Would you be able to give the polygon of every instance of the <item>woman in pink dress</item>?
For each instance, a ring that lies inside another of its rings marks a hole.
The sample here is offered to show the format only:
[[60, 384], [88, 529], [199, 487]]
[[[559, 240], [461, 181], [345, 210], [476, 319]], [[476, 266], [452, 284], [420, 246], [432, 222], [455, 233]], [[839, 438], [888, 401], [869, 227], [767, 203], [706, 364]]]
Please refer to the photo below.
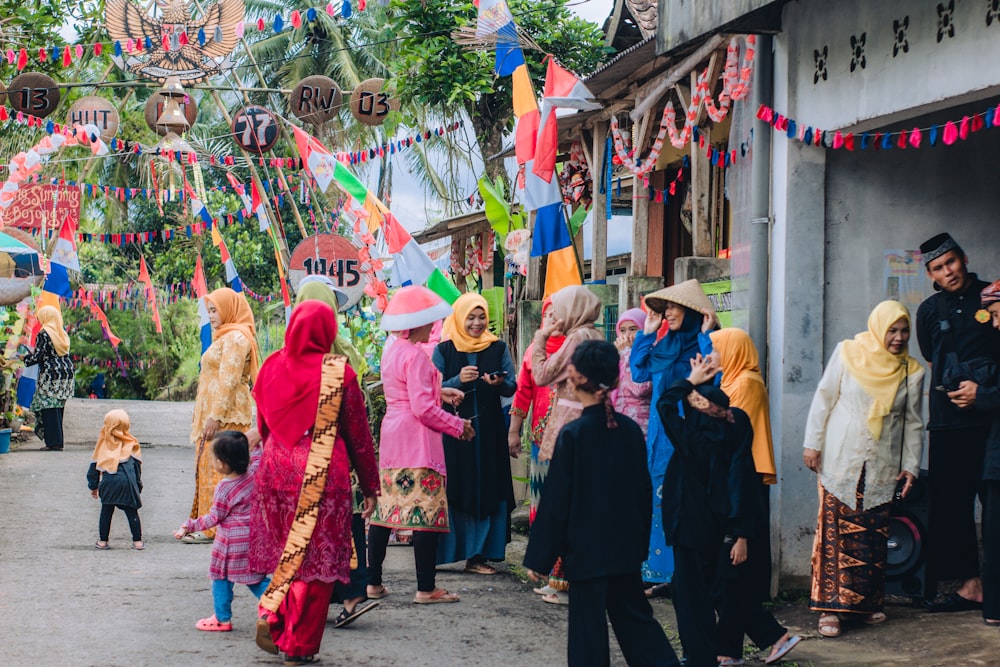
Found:
[[391, 299], [382, 318], [381, 327], [396, 334], [396, 340], [382, 357], [382, 376], [387, 409], [381, 427], [379, 463], [381, 495], [369, 529], [369, 573], [368, 598], [384, 598], [389, 592], [382, 582], [383, 566], [391, 529], [413, 530], [412, 542], [418, 588], [413, 602], [420, 604], [459, 602], [458, 596], [436, 586], [435, 579], [439, 535], [449, 531], [445, 460], [442, 433], [468, 441], [475, 435], [471, 422], [441, 408], [442, 400], [456, 405], [464, 394], [459, 390], [442, 390], [442, 377], [420, 345], [428, 339], [434, 323], [452, 313], [452, 308], [426, 287], [408, 286], [400, 289]]
[[620, 370], [618, 387], [612, 394], [613, 405], [615, 410], [633, 419], [640, 427], [646, 436], [650, 412], [652, 382], [635, 382], [632, 378], [630, 363], [631, 350], [637, 333], [643, 330], [646, 319], [646, 313], [637, 307], [623, 312], [617, 321], [615, 345], [620, 355]]

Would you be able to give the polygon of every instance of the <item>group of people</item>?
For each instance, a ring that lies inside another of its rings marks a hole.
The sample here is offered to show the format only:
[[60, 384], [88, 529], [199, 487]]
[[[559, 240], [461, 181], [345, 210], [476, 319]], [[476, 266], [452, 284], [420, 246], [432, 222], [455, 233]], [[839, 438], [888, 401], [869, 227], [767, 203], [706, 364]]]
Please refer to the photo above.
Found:
[[[450, 306], [424, 287], [398, 289], [382, 317], [382, 327], [391, 333], [381, 359], [386, 408], [376, 452], [350, 342], [337, 334], [338, 291], [331, 283], [315, 279], [301, 287], [282, 348], [259, 367], [251, 310], [242, 295], [223, 288], [208, 296], [214, 341], [203, 357], [192, 435], [197, 450], [196, 495], [190, 518], [174, 534], [186, 543], [212, 542], [213, 616], [197, 622], [201, 631], [230, 631], [233, 583], [245, 583], [260, 600], [257, 645], [296, 664], [311, 663], [319, 649], [331, 599], [345, 605], [334, 625], [347, 625], [391, 593], [383, 582], [383, 562], [392, 529], [412, 531], [417, 604], [456, 603], [460, 596], [435, 585], [436, 566], [463, 561], [466, 573], [490, 576], [505, 557], [514, 502], [509, 459], [521, 453], [523, 429], [530, 444], [530, 537], [524, 562], [544, 601], [569, 606], [569, 664], [609, 664], [609, 618], [629, 665], [674, 665], [678, 661], [649, 604], [649, 597], [672, 597], [686, 665], [742, 665], [744, 635], [777, 662], [800, 642], [764, 608], [771, 582], [769, 490], [777, 481], [766, 391], [753, 341], [743, 330], [721, 327], [698, 281], [688, 280], [645, 296], [645, 307], [621, 313], [614, 346], [597, 330], [601, 301], [584, 286], [565, 287], [543, 302], [541, 325], [516, 370], [506, 345], [489, 331], [489, 304], [478, 294], [465, 294]], [[806, 421], [803, 463], [818, 476], [819, 500], [811, 596], [822, 636], [840, 636], [842, 622], [883, 623], [888, 523], [891, 503], [908, 495], [920, 470], [924, 368], [909, 353], [911, 315], [902, 303], [887, 300], [873, 308], [866, 331], [837, 345], [824, 371]], [[959, 590], [927, 604], [932, 612], [982, 608], [985, 624], [1000, 626], [997, 565], [1000, 477], [1000, 281], [989, 285], [968, 272], [962, 249], [945, 233], [921, 247], [929, 276], [938, 290], [917, 311], [917, 338], [931, 369], [930, 429], [931, 563], [937, 578], [960, 580]], [[144, 548], [138, 518], [141, 453], [122, 411], [110, 412], [87, 478], [103, 504], [97, 548], [106, 550], [112, 511], [120, 506], [129, 520], [135, 550]], [[980, 577], [973, 505], [977, 492], [983, 500], [984, 556]], [[595, 524], [609, 535], [593, 541]]]

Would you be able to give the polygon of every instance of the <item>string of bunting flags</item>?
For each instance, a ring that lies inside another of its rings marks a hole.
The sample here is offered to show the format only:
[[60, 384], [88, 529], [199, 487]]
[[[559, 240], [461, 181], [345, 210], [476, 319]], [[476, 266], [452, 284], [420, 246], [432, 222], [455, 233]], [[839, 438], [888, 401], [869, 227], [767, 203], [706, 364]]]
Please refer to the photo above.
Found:
[[[146, 35], [139, 39], [129, 39], [124, 42], [110, 41], [46, 46], [30, 51], [25, 48], [7, 47], [1, 51], [8, 65], [16, 66], [17, 71], [23, 71], [33, 59], [41, 63], [51, 62], [60, 63], [65, 68], [82, 59], [88, 51], [99, 57], [107, 50], [118, 56], [161, 48], [167, 52], [180, 50], [184, 46], [196, 42], [203, 47], [210, 38], [203, 27], [195, 33], [191, 35], [184, 29], [152, 36]], [[347, 19], [353, 14], [351, 0], [343, 0], [335, 5], [332, 1], [324, 9], [313, 7], [302, 10], [294, 10], [286, 15], [276, 14], [269, 21], [262, 18], [250, 22], [240, 21], [233, 28], [235, 36], [242, 38], [247, 31], [256, 30], [260, 32], [272, 31], [276, 34], [292, 29], [297, 29], [307, 22], [315, 22], [322, 10], [332, 17]], [[217, 42], [223, 41], [222, 27], [216, 26], [211, 37]], [[358, 10], [363, 12], [367, 5], [366, 0], [357, 0]]]
[[[116, 153], [132, 153], [138, 156], [149, 155], [180, 163], [197, 164], [206, 162], [211, 166], [246, 166], [249, 159], [231, 154], [221, 155], [201, 153], [194, 151], [173, 151], [155, 147], [144, 146], [139, 142], [114, 138], [107, 143], [110, 150]], [[425, 129], [395, 140], [366, 148], [345, 152], [350, 164], [363, 164], [386, 155], [394, 155], [434, 137], [443, 137], [464, 127], [464, 120], [457, 120], [432, 129]], [[62, 133], [63, 126], [51, 120], [37, 117], [0, 105], [0, 121], [10, 120], [26, 127], [44, 129], [49, 135]], [[266, 157], [260, 156], [254, 160], [256, 166], [297, 170], [304, 170], [306, 166], [300, 157]], [[0, 169], [5, 169], [6, 165], [0, 165]]]
[[133, 360], [119, 359], [98, 359], [71, 354], [70, 356], [74, 362], [75, 365], [99, 368], [123, 368], [145, 370], [155, 365], [156, 359], [137, 359]]
[[1000, 126], [1000, 105], [988, 108], [980, 113], [924, 128], [917, 127], [890, 132], [879, 131], [856, 133], [826, 130], [801, 123], [765, 105], [761, 105], [757, 112], [757, 118], [769, 124], [777, 131], [783, 133], [789, 138], [808, 145], [820, 146], [832, 149], [865, 150], [871, 147], [882, 150], [916, 148], [925, 146], [935, 147], [939, 141], [949, 146], [960, 140], [967, 140], [970, 135], [983, 129]]

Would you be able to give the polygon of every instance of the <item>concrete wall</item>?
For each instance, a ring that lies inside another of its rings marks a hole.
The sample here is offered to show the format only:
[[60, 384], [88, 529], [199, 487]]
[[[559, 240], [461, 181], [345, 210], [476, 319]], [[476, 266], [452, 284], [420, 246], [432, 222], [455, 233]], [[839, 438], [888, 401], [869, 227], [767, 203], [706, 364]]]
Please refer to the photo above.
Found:
[[660, 0], [658, 6], [659, 23], [657, 33], [657, 53], [663, 53], [733, 21], [745, 15], [771, 5], [780, 4], [788, 0], [719, 0], [715, 1], [695, 0]]

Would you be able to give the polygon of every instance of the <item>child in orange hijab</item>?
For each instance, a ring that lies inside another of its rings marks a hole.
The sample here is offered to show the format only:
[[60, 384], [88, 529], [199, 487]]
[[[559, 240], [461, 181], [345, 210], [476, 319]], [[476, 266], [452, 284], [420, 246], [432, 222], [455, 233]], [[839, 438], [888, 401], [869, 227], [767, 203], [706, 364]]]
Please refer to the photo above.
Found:
[[124, 512], [128, 520], [133, 542], [131, 548], [137, 550], [144, 549], [138, 510], [141, 506], [140, 493], [142, 489], [141, 474], [141, 454], [139, 442], [129, 432], [130, 418], [124, 410], [116, 409], [107, 413], [92, 456], [92, 460], [87, 475], [88, 484], [92, 497], [101, 500], [102, 506], [99, 522], [99, 539], [94, 546], [100, 550], [107, 550], [112, 516], [116, 507]]

